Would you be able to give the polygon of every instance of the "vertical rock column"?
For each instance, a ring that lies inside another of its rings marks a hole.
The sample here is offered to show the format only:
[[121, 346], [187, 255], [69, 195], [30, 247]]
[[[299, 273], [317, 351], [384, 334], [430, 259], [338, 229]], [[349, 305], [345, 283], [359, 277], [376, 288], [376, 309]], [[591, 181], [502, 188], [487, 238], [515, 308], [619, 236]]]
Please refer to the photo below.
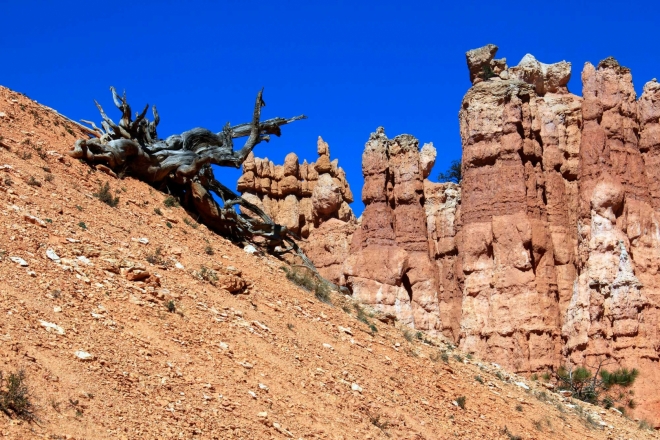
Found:
[[438, 333], [441, 329], [437, 290], [437, 279], [436, 268], [429, 257], [423, 187], [424, 173], [429, 171], [436, 153], [430, 144], [420, 158], [419, 142], [413, 137], [405, 134], [389, 140], [381, 127], [376, 133], [372, 133], [363, 153], [362, 164], [365, 181], [362, 193], [362, 199], [366, 206], [362, 218], [361, 226], [354, 235], [351, 253], [344, 267], [344, 273], [355, 297], [362, 302], [370, 304], [384, 312], [395, 316], [401, 321], [416, 328]]
[[[570, 76], [570, 65], [564, 62], [546, 66], [528, 54], [517, 67], [503, 70], [497, 75], [473, 79], [474, 85], [465, 96], [459, 115], [463, 148], [463, 173], [461, 203], [461, 228], [458, 252], [464, 279], [460, 343], [462, 348], [521, 372], [538, 371], [557, 366], [559, 362], [560, 344], [558, 292], [553, 241], [548, 214], [548, 204], [559, 204], [565, 192], [563, 182], [555, 180], [552, 201], [548, 200], [546, 155], [554, 158], [553, 166], [560, 170], [563, 164], [558, 139], [545, 149], [542, 135], [560, 137], [557, 133], [552, 133], [552, 125], [562, 119], [542, 97], [554, 94], [567, 94], [565, 86]], [[480, 70], [469, 64], [477, 58], [480, 64], [493, 66], [495, 50], [489, 50], [486, 58], [467, 55], [471, 76]]]

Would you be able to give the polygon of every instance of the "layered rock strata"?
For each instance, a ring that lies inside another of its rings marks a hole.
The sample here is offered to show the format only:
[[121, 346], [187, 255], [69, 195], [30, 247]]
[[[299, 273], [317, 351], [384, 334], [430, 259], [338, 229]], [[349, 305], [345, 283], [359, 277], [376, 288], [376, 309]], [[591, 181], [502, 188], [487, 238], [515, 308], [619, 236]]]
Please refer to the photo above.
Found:
[[381, 129], [371, 135], [363, 154], [364, 185], [361, 197], [366, 207], [342, 273], [356, 298], [394, 316], [414, 328], [444, 333], [464, 349], [519, 372], [544, 372], [564, 364], [589, 366], [605, 358], [643, 371], [635, 388], [641, 417], [660, 412], [656, 381], [660, 353], [660, 87], [655, 80], [646, 84], [641, 98], [636, 97], [629, 71], [610, 58], [596, 66], [586, 63], [582, 76], [584, 97], [569, 94], [570, 63], [544, 64], [527, 54], [516, 67], [507, 67], [505, 59], [494, 60], [497, 47], [490, 45], [467, 53], [468, 68], [473, 85], [463, 99], [459, 117], [463, 151], [461, 184], [433, 183], [425, 179], [436, 155], [407, 134], [389, 140]]
[[435, 264], [429, 256], [426, 217], [424, 206], [424, 180], [428, 175], [434, 163], [436, 152], [432, 144], [425, 144], [420, 151], [418, 140], [409, 135], [401, 135], [389, 140], [381, 127], [371, 135], [365, 147], [362, 159], [364, 182], [362, 197], [365, 206], [360, 227], [353, 236], [350, 254], [343, 269], [347, 284], [359, 300], [372, 305], [386, 314], [392, 314], [405, 323], [430, 332], [438, 332], [442, 330], [439, 308], [438, 288]]
[[338, 160], [330, 160], [329, 145], [319, 136], [317, 144], [317, 152], [319, 156], [316, 162], [307, 163], [305, 159], [301, 165], [296, 153], [288, 153], [283, 165], [276, 165], [267, 158], [257, 158], [251, 153], [243, 164], [243, 173], [237, 183], [238, 191], [242, 193], [242, 197], [261, 208], [278, 223], [300, 235], [303, 239], [301, 246], [323, 276], [336, 283], [344, 284], [341, 268], [348, 255], [349, 245], [353, 232], [357, 226], [357, 221], [349, 204], [353, 202], [353, 196], [344, 171], [338, 164]]

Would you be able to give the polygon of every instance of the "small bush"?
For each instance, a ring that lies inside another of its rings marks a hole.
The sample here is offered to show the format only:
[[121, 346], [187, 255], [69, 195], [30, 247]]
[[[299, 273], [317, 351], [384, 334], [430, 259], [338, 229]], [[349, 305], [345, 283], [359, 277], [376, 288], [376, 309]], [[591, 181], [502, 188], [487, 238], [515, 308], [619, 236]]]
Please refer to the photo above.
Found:
[[533, 381], [538, 381], [538, 375], [535, 373], [531, 375], [530, 379]]
[[453, 356], [456, 361], [462, 363], [463, 363], [463, 357], [461, 355], [457, 354], [456, 354]]
[[206, 246], [205, 249], [205, 253], [208, 255], [214, 255], [214, 251], [212, 247], [210, 246]]
[[633, 408], [635, 404], [633, 400], [628, 398], [623, 390], [632, 386], [639, 374], [639, 370], [635, 369], [620, 368], [612, 372], [610, 372], [602, 368], [604, 361], [601, 361], [596, 370], [596, 374], [593, 374], [588, 368], [582, 366], [571, 369], [564, 367], [560, 367], [556, 374], [559, 384], [559, 389], [571, 391], [573, 398], [594, 404], [600, 404], [608, 408], [613, 406], [618, 403], [624, 410], [626, 406]]
[[41, 182], [36, 179], [35, 178], [34, 176], [30, 176], [29, 180], [27, 182], [28, 185], [33, 186], [40, 187], [42, 186]]
[[522, 440], [522, 437], [511, 433], [506, 426], [505, 426], [502, 431], [503, 434], [508, 436], [509, 440]]
[[289, 330], [294, 331], [292, 330], [296, 327], [293, 324], [289, 323], [288, 322], [287, 327]]
[[151, 264], [158, 265], [165, 265], [165, 261], [163, 257], [162, 256], [162, 251], [161, 247], [156, 247], [153, 254], [148, 254], [145, 259]]
[[370, 322], [369, 327], [372, 333], [377, 333], [378, 331], [376, 325], [373, 323], [371, 323]]
[[30, 152], [26, 152], [24, 151], [20, 154], [20, 158], [24, 160], [30, 160], [32, 158], [32, 154]]
[[414, 338], [414, 336], [412, 332], [408, 329], [406, 329], [403, 331], [403, 335], [405, 339], [409, 342], [412, 342]]
[[83, 207], [79, 205], [75, 205], [76, 209], [79, 211], [83, 211]]
[[173, 313], [176, 311], [176, 305], [174, 301], [173, 300], [169, 300], [166, 304], [166, 309], [167, 307], [168, 312]]
[[373, 425], [382, 431], [387, 435], [388, 434], [384, 431], [390, 427], [389, 422], [382, 420], [382, 415], [380, 414], [368, 414], [369, 419], [371, 424]]
[[54, 175], [50, 173], [47, 173], [44, 177], [44, 179], [45, 181], [50, 183], [51, 182], [54, 180]]
[[523, 409], [522, 405], [518, 404], [517, 404], [515, 408], [518, 412], [522, 412], [523, 410]]
[[211, 269], [206, 268], [205, 266], [201, 266], [200, 271], [197, 272], [197, 276], [201, 279], [206, 281], [212, 284], [213, 286], [218, 281], [218, 277], [215, 271]]
[[460, 396], [456, 398], [456, 401], [458, 405], [461, 409], [465, 409], [466, 401], [466, 397], [464, 396]]
[[168, 196], [165, 200], [164, 198], [163, 204], [167, 207], [177, 207], [179, 206], [179, 202], [174, 197], [170, 196]]
[[0, 410], [11, 417], [16, 417], [24, 420], [31, 421], [35, 420], [34, 406], [31, 402], [28, 388], [25, 382], [25, 374], [23, 370], [19, 370], [17, 373], [12, 373], [5, 379], [0, 371]]
[[99, 186], [99, 191], [93, 195], [101, 201], [111, 207], [116, 207], [119, 203], [119, 197], [117, 196], [113, 198], [112, 194], [110, 192], [110, 187], [108, 182], [105, 182], [105, 184]]
[[639, 429], [644, 430], [653, 430], [653, 427], [647, 420], [643, 419], [639, 422], [638, 427]]
[[186, 224], [194, 229], [197, 229], [199, 225], [199, 224], [187, 218], [184, 218], [183, 220], [185, 224]]
[[293, 282], [295, 284], [299, 286], [308, 291], [312, 291], [315, 290], [316, 282], [308, 273], [293, 269], [284, 268], [286, 274], [286, 278]]
[[480, 375], [478, 375], [474, 377], [475, 380], [481, 384], [485, 384], [484, 383], [483, 377], [482, 379]]
[[546, 382], [550, 381], [551, 377], [550, 373], [548, 371], [541, 376], [544, 381]]
[[441, 357], [444, 363], [448, 363], [449, 361], [449, 357], [448, 353], [444, 352], [442, 352]]
[[154, 213], [160, 216], [162, 216], [162, 211], [158, 208], [154, 208]]
[[314, 291], [316, 298], [325, 303], [331, 304], [330, 290], [326, 283], [321, 281], [316, 284]]
[[166, 226], [170, 229], [172, 228], [172, 224], [170, 222], [166, 222]]
[[82, 221], [78, 223], [78, 226], [82, 228], [83, 230], [87, 230], [87, 225], [83, 222]]
[[366, 324], [369, 324], [369, 321], [368, 316], [364, 310], [362, 306], [356, 303], [355, 305], [354, 303], [354, 309], [356, 313], [356, 318], [360, 321]]

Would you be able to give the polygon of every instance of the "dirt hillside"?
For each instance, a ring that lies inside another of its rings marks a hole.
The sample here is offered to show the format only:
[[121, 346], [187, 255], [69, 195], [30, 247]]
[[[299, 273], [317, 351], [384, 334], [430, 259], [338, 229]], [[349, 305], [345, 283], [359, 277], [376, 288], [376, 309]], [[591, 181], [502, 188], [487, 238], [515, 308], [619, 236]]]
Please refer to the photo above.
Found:
[[[508, 374], [495, 365], [464, 357], [451, 346], [370, 316], [361, 314], [349, 300], [335, 293], [329, 305], [289, 281], [276, 258], [249, 253], [198, 224], [182, 208], [164, 203], [167, 196], [132, 178], [117, 179], [65, 155], [76, 139], [86, 136], [83, 130], [63, 117], [20, 94], [0, 87], [0, 369], [5, 376], [23, 369], [37, 418], [31, 423], [0, 412], [0, 436], [11, 438], [197, 438], [446, 439], [633, 439], [656, 438], [654, 433], [614, 412], [586, 404], [579, 405], [545, 389], [542, 384]], [[109, 206], [95, 196], [107, 182], [116, 207]], [[241, 294], [229, 293], [246, 284]]]

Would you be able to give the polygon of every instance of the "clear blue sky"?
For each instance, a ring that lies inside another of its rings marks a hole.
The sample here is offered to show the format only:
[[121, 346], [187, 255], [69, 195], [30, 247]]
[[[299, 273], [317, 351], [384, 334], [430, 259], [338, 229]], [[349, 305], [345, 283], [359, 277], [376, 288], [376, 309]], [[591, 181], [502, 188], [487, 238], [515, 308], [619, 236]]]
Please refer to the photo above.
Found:
[[[281, 163], [288, 152], [295, 151], [301, 159], [316, 160], [316, 139], [320, 134], [330, 145], [332, 155], [346, 171], [356, 200], [352, 205], [357, 214], [361, 213], [361, 153], [369, 134], [382, 124], [390, 137], [403, 133], [413, 134], [423, 142], [433, 141], [439, 152], [432, 178], [461, 154], [457, 115], [462, 97], [469, 86], [464, 52], [491, 42], [501, 47], [497, 57], [505, 57], [514, 66], [528, 51], [547, 64], [566, 59], [574, 64], [569, 90], [581, 95], [580, 72], [585, 61], [596, 63], [610, 54], [632, 70], [638, 95], [646, 81], [660, 76], [659, 2], [542, 2], [336, 1], [324, 2], [308, 1], [138, 2], [0, 1], [2, 15], [0, 83], [52, 107], [71, 118], [100, 120], [92, 99], [100, 100], [110, 115], [117, 115], [107, 88], [111, 85], [126, 91], [134, 110], [148, 103], [157, 104], [161, 117], [159, 133], [162, 137], [199, 126], [218, 131], [228, 121], [234, 124], [249, 121], [256, 92], [265, 86], [265, 117], [307, 114], [309, 119], [284, 127], [283, 136], [256, 148], [256, 155]], [[239, 171], [221, 169], [220, 180], [234, 189]]]

